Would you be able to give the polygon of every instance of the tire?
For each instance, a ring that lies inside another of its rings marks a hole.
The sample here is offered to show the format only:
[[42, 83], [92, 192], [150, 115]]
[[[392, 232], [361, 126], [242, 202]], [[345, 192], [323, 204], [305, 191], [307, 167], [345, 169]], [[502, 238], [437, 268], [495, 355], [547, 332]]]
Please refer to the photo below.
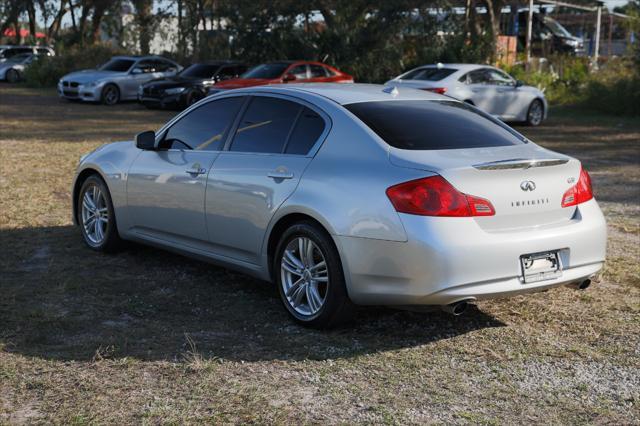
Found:
[[185, 108], [187, 108], [194, 104], [205, 97], [199, 92], [197, 91], [193, 91], [189, 93], [188, 93], [186, 97], [185, 104]]
[[[83, 183], [79, 192], [77, 203], [77, 218], [84, 241], [91, 249], [101, 252], [112, 252], [119, 248], [121, 241], [117, 229], [115, 214], [109, 190], [103, 180], [98, 175], [91, 175]], [[95, 218], [98, 213], [99, 219], [92, 222], [91, 217]]]
[[101, 102], [105, 105], [111, 106], [117, 104], [120, 99], [120, 92], [118, 88], [115, 84], [109, 83], [103, 88], [101, 96]]
[[[301, 222], [293, 225], [284, 232], [278, 244], [274, 258], [273, 271], [281, 300], [286, 310], [296, 322], [305, 326], [321, 329], [334, 327], [350, 320], [353, 315], [354, 307], [347, 294], [343, 269], [337, 249], [328, 233], [312, 222]], [[300, 256], [301, 241], [306, 253], [312, 254], [309, 256]], [[321, 267], [323, 260], [326, 268]]]
[[6, 72], [6, 78], [7, 82], [12, 83], [17, 83], [20, 79], [20, 75], [18, 71], [13, 69], [11, 69]]
[[542, 103], [539, 99], [534, 99], [531, 103], [527, 111], [526, 124], [530, 126], [537, 126], [541, 124], [544, 117], [544, 107]]

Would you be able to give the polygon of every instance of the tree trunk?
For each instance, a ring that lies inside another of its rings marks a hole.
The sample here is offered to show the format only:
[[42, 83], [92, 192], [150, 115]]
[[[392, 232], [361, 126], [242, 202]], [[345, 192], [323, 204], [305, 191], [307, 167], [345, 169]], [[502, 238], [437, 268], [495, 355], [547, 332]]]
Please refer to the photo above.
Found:
[[144, 55], [149, 54], [153, 19], [152, 13], [152, 0], [133, 0], [133, 4], [136, 12], [136, 21], [140, 29], [139, 42], [140, 53]]
[[36, 15], [35, 6], [33, 0], [26, 0], [25, 3], [27, 11], [28, 16], [29, 24], [30, 35], [32, 39], [31, 41], [35, 44], [37, 40], [36, 34], [37, 30], [36, 21]]
[[[56, 39], [61, 25], [61, 22], [68, 9], [64, 5], [68, 2], [65, 0], [60, 0], [60, 7], [57, 13], [48, 29], [47, 34], [47, 43], [50, 43], [51, 41]], [[74, 23], [75, 25], [75, 19], [73, 19]]]

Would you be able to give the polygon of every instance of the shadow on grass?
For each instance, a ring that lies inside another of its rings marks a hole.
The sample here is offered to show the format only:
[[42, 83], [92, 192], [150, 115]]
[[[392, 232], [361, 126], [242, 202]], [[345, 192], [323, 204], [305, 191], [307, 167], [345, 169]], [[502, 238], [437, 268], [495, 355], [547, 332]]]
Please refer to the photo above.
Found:
[[487, 327], [497, 327], [505, 325], [474, 308], [464, 316], [456, 318], [440, 312], [415, 313], [382, 308], [359, 308], [355, 322], [340, 329], [329, 331], [310, 330], [296, 325], [289, 319], [272, 285], [228, 270], [155, 249], [132, 244], [116, 255], [97, 254], [85, 247], [76, 227], [67, 226], [0, 231], [0, 262], [2, 278], [0, 304], [0, 346], [4, 344], [5, 350], [47, 359], [70, 360], [90, 360], [97, 357], [132, 358], [147, 360], [183, 360], [194, 352], [205, 359], [219, 358], [233, 360], [336, 359], [427, 344]]

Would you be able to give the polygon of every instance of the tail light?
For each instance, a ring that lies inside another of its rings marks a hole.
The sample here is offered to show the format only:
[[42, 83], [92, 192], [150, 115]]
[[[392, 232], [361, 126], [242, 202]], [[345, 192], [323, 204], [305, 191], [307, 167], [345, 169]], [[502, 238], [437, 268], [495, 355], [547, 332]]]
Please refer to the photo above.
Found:
[[440, 88], [423, 88], [422, 90], [433, 92], [444, 95], [447, 91], [447, 88], [443, 87], [438, 87]]
[[423, 178], [399, 184], [388, 188], [386, 193], [397, 212], [417, 215], [428, 216], [467, 217], [474, 216], [491, 216], [495, 214], [494, 208], [488, 200], [470, 195], [465, 194], [460, 192], [441, 176], [436, 175], [431, 177]]
[[581, 168], [580, 176], [578, 182], [572, 187], [564, 193], [562, 200], [562, 207], [567, 207], [574, 206], [592, 199], [593, 197], [591, 178], [585, 169]]

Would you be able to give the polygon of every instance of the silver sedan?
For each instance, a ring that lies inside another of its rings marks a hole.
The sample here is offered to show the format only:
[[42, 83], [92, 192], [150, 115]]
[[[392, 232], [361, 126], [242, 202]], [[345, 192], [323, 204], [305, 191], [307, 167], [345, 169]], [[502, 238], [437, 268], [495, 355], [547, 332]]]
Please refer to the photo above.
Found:
[[462, 64], [440, 64], [422, 66], [411, 70], [387, 82], [387, 86], [408, 87], [443, 94], [476, 106], [486, 112], [504, 121], [511, 122], [523, 122], [536, 127], [546, 118], [548, 106], [543, 92], [535, 87], [525, 85], [498, 68], [486, 65]]
[[154, 79], [173, 76], [183, 68], [169, 59], [157, 56], [116, 56], [96, 70], [86, 70], [74, 72], [63, 76], [59, 81], [57, 87], [59, 96], [67, 99], [94, 102], [100, 102], [106, 105], [113, 105], [124, 100], [137, 100], [139, 86]]
[[73, 186], [73, 216], [88, 247], [100, 251], [114, 251], [122, 240], [133, 240], [204, 259], [276, 283], [285, 309], [301, 324], [323, 328], [344, 321], [353, 311], [353, 305], [437, 306], [459, 315], [471, 301], [544, 290], [566, 284], [584, 288], [605, 263], [606, 223], [592, 193], [590, 178], [578, 160], [542, 148], [494, 118], [465, 103], [428, 92], [371, 85], [306, 84], [238, 89], [203, 99], [158, 130], [139, 133], [134, 141], [107, 144], [81, 158]]

